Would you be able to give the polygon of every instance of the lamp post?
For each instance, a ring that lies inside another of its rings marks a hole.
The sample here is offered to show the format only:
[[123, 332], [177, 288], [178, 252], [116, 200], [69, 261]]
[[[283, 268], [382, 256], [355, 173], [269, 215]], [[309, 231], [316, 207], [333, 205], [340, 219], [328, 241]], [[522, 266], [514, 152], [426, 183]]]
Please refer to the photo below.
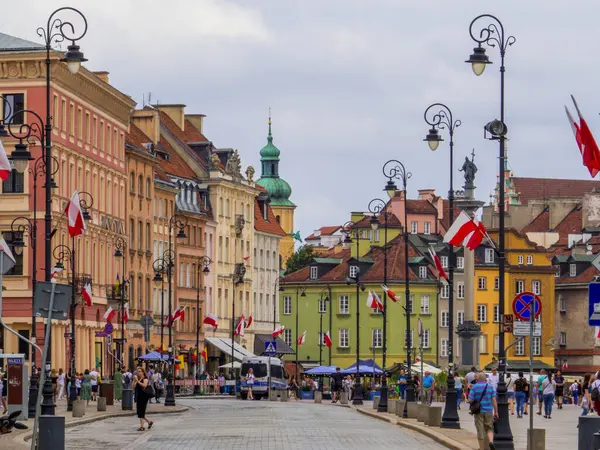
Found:
[[[353, 399], [353, 405], [362, 405], [363, 403], [362, 389], [360, 375], [360, 297], [360, 290], [365, 290], [365, 286], [360, 283], [360, 267], [357, 263], [355, 276], [351, 277], [349, 272], [347, 284], [354, 282], [356, 286], [356, 368], [355, 385]], [[350, 248], [353, 241], [350, 236], [352, 227], [355, 225], [351, 220], [342, 226], [342, 231], [345, 235], [343, 246], [346, 248]], [[354, 237], [356, 241], [356, 256], [357, 262], [360, 262], [360, 230], [356, 227], [355, 230]]]
[[[196, 366], [195, 377], [197, 380], [200, 352], [199, 354], [200, 326], [200, 295], [201, 273], [207, 275], [210, 271], [209, 267], [212, 263], [211, 257], [203, 256], [197, 260], [197, 282], [196, 287], [197, 291], [196, 304]], [[200, 385], [195, 382], [194, 387], [194, 395], [200, 395]]]
[[[388, 273], [387, 246], [388, 239], [387, 235], [388, 227], [388, 216], [389, 212], [385, 210], [386, 202], [381, 199], [377, 198], [372, 200], [368, 205], [368, 209], [372, 216], [370, 222], [371, 227], [374, 232], [378, 229], [380, 222], [380, 218], [383, 214], [384, 234], [384, 242], [383, 246], [384, 258], [384, 266], [383, 283], [387, 286], [388, 281], [387, 277]], [[382, 365], [382, 379], [380, 397], [380, 402], [378, 406], [378, 412], [387, 412], [388, 404], [388, 389], [386, 371], [387, 335], [387, 295], [384, 291], [383, 306], [383, 336]]]
[[273, 331], [275, 331], [277, 326], [276, 325], [277, 322], [276, 309], [278, 301], [278, 297], [277, 293], [279, 292], [283, 292], [284, 288], [280, 285], [279, 284], [281, 277], [277, 277], [273, 284], [274, 286], [274, 290], [273, 297], [274, 295], [273, 308]]
[[[499, 171], [500, 175], [498, 184], [499, 198], [498, 203], [499, 225], [498, 250], [499, 280], [499, 313], [501, 319], [499, 323], [499, 337], [498, 370], [501, 374], [497, 391], [499, 420], [494, 428], [494, 443], [499, 450], [514, 449], [513, 437], [510, 426], [507, 399], [507, 389], [505, 380], [506, 364], [506, 352], [502, 320], [505, 309], [505, 217], [505, 177], [506, 165], [505, 144], [507, 128], [504, 122], [505, 115], [504, 98], [505, 54], [507, 48], [516, 42], [516, 38], [512, 36], [506, 36], [503, 25], [497, 17], [487, 14], [478, 16], [470, 23], [469, 30], [470, 36], [478, 45], [474, 49], [473, 53], [466, 62], [471, 64], [474, 73], [478, 76], [484, 72], [486, 65], [491, 63], [482, 44], [486, 44], [492, 47], [497, 46], [500, 52], [500, 126], [496, 130], [491, 130], [493, 140], [499, 140]], [[483, 22], [490, 23], [474, 33], [477, 22]]]
[[[232, 307], [231, 330], [231, 375], [234, 376], [234, 356], [235, 330], [236, 326], [235, 321], [235, 286], [244, 283], [244, 277], [246, 273], [246, 268], [244, 263], [239, 263], [235, 262], [234, 271], [232, 275]], [[235, 237], [233, 242], [234, 252], [234, 261], [237, 261], [237, 242], [234, 240], [241, 238], [245, 223], [244, 215], [237, 215], [235, 221]]]
[[161, 362], [162, 360], [162, 356], [164, 353], [164, 288], [164, 277], [168, 272], [168, 267], [163, 258], [159, 258], [153, 261], [153, 269], [155, 273], [153, 280], [157, 288], [160, 287], [161, 291], [160, 322], [161, 320], [161, 337], [160, 352]]
[[295, 323], [296, 337], [295, 335], [296, 340], [295, 351], [295, 365], [296, 383], [299, 384], [298, 349], [299, 327], [299, 297], [306, 297], [305, 289], [299, 287], [301, 286], [296, 286], [296, 304]]
[[114, 257], [118, 259], [122, 258], [122, 280], [120, 284], [120, 301], [121, 321], [120, 325], [121, 329], [121, 340], [120, 345], [117, 345], [117, 353], [121, 359], [120, 367], [124, 368], [125, 346], [124, 321], [125, 293], [125, 280], [126, 260], [125, 256], [126, 242], [124, 238], [119, 236], [115, 239], [114, 244], [115, 248]]
[[388, 180], [384, 189], [390, 199], [395, 197], [397, 189], [394, 179], [400, 180], [402, 185], [405, 205], [404, 210], [404, 216], [403, 233], [404, 237], [405, 295], [406, 330], [407, 364], [407, 370], [406, 401], [403, 413], [404, 418], [408, 418], [408, 402], [415, 402], [413, 381], [411, 374], [411, 345], [412, 347], [410, 316], [412, 311], [412, 305], [410, 299], [409, 260], [408, 256], [409, 246], [407, 220], [407, 181], [411, 178], [412, 174], [406, 171], [405, 167], [399, 160], [389, 160], [383, 166], [382, 172]]
[[[448, 242], [448, 282], [449, 286], [448, 305], [449, 320], [448, 329], [448, 371], [448, 376], [445, 406], [441, 424], [442, 428], [460, 429], [460, 421], [457, 410], [457, 403], [454, 374], [454, 354], [453, 350], [454, 336], [454, 292], [453, 287], [455, 260], [453, 245]], [[448, 194], [449, 212], [449, 223], [452, 224], [454, 220], [453, 162], [454, 150], [454, 132], [461, 124], [460, 120], [454, 120], [452, 112], [444, 103], [434, 103], [425, 110], [424, 121], [432, 127], [424, 140], [428, 143], [430, 150], [435, 151], [443, 140], [437, 129], [447, 128], [449, 135], [449, 141], [450, 153], [449, 157], [450, 175], [450, 186]]]
[[[327, 288], [323, 288], [321, 291], [319, 301], [319, 315], [320, 319], [319, 346], [319, 366], [322, 366], [322, 356], [323, 334], [323, 316], [327, 311], [327, 305], [330, 301]], [[320, 376], [319, 385], [319, 391], [323, 393], [323, 378], [324, 377]], [[325, 292], [325, 298], [322, 297]]]

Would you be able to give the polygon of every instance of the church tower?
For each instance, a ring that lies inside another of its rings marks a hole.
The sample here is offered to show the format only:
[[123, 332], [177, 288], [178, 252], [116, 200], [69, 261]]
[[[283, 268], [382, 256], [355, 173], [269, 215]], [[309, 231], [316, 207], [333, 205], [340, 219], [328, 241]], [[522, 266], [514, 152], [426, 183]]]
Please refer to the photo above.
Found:
[[267, 143], [260, 152], [261, 160], [261, 178], [256, 181], [256, 183], [266, 189], [270, 197], [270, 204], [273, 210], [277, 220], [282, 229], [286, 232], [286, 236], [280, 240], [280, 257], [281, 267], [284, 268], [287, 261], [294, 252], [294, 213], [296, 205], [289, 200], [291, 196], [292, 190], [289, 184], [279, 176], [279, 161], [280, 151], [273, 143], [273, 137], [271, 128], [272, 124], [270, 115], [269, 115]]

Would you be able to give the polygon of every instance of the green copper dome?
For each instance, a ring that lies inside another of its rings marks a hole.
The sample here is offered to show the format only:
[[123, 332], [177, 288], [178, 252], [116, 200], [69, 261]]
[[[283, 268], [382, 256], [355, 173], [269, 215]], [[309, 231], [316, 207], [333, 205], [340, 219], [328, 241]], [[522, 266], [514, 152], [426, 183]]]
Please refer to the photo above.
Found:
[[266, 189], [269, 194], [272, 206], [285, 206], [296, 207], [289, 199], [291, 196], [292, 190], [289, 184], [279, 176], [278, 170], [280, 151], [273, 143], [273, 138], [271, 130], [271, 120], [269, 117], [269, 128], [267, 141], [267, 145], [260, 151], [261, 159], [261, 178], [256, 181], [256, 183]]

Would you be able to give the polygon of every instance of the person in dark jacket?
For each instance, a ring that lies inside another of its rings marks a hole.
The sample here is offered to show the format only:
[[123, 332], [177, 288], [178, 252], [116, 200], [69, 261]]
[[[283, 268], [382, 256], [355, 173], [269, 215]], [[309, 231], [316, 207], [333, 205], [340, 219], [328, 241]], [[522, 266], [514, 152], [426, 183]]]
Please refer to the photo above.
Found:
[[150, 383], [148, 376], [144, 368], [138, 367], [137, 374], [133, 379], [133, 384], [136, 395], [136, 409], [137, 415], [140, 421], [140, 427], [137, 431], [145, 431], [144, 422], [148, 423], [148, 429], [151, 429], [153, 425], [153, 421], [149, 421], [146, 417], [146, 411], [148, 402], [151, 397], [145, 390]]

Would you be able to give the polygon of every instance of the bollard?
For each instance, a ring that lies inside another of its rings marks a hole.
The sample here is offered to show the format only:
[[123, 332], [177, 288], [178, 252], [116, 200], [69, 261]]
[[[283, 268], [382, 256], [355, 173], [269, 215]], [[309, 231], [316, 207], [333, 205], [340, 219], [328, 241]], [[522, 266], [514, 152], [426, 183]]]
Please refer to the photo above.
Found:
[[323, 395], [322, 392], [318, 391], [315, 391], [314, 394], [314, 403], [322, 403], [322, 399]]
[[579, 416], [578, 427], [578, 450], [589, 450], [594, 449], [594, 435], [600, 428], [600, 416], [588, 416]]
[[107, 398], [103, 397], [98, 397], [97, 400], [97, 411], [106, 411], [107, 409]]
[[379, 396], [375, 396], [373, 402], [373, 407], [376, 411], [378, 407], [380, 402], [381, 397]]
[[426, 404], [419, 404], [417, 409], [418, 413], [417, 416], [417, 420], [424, 423], [426, 419], [428, 414], [428, 410], [429, 406]]
[[280, 401], [283, 402], [287, 402], [288, 400], [288, 391], [286, 390], [282, 390], [281, 393]]
[[600, 449], [600, 432], [594, 434], [594, 439], [595, 445], [594, 449], [596, 450]]
[[427, 420], [426, 418], [425, 424], [432, 427], [440, 427], [442, 418], [442, 406], [429, 406], [428, 411]]
[[123, 389], [122, 392], [122, 400], [121, 404], [122, 406], [122, 410], [133, 410], [133, 390], [131, 389]]
[[[42, 415], [39, 419], [39, 427], [38, 450], [50, 450], [65, 449], [65, 416], [50, 416]], [[73, 406], [73, 412], [75, 409], [75, 402]]]
[[348, 405], [348, 392], [344, 391], [342, 391], [340, 397], [340, 404]]
[[85, 415], [86, 409], [86, 401], [82, 400], [77, 400], [73, 402], [73, 404], [72, 417], [79, 418], [77, 417], [82, 417]]
[[529, 428], [527, 431], [527, 450], [545, 450], [546, 446], [545, 445], [545, 439], [546, 429], [533, 429], [533, 449], [530, 449], [529, 444]]
[[401, 417], [403, 417], [403, 414], [405, 406], [405, 400], [397, 400], [396, 403], [396, 410], [395, 412], [396, 416]]
[[99, 396], [107, 398], [106, 399], [106, 405], [109, 406], [113, 406], [114, 404], [114, 384], [112, 383], [107, 382], [105, 383], [101, 383], [99, 387]]
[[397, 400], [393, 399], [388, 399], [388, 407], [387, 412], [393, 414], [395, 414], [396, 410], [396, 406]]
[[408, 402], [407, 407], [407, 412], [408, 418], [414, 419], [418, 419], [419, 404], [415, 402]]
[[269, 401], [277, 401], [278, 399], [278, 391], [274, 389], [270, 389], [272, 390], [269, 390]]

